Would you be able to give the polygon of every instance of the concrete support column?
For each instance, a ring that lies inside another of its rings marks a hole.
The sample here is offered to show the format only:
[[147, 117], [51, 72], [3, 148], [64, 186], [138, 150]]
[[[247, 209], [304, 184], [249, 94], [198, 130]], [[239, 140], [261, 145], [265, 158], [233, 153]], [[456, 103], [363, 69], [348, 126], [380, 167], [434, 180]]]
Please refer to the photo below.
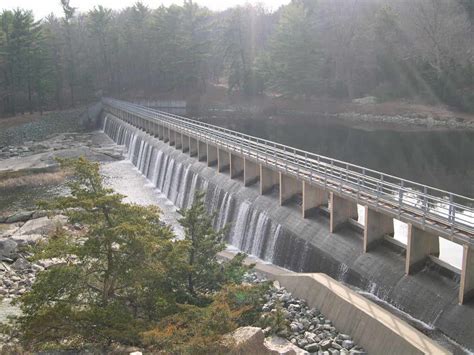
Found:
[[224, 150], [220, 149], [218, 149], [218, 170], [219, 172], [223, 172], [229, 170], [230, 168], [230, 153]]
[[260, 173], [259, 165], [256, 163], [245, 158], [244, 159], [244, 184], [245, 186], [249, 186], [259, 181]]
[[196, 139], [191, 137], [189, 139], [189, 154], [191, 157], [199, 155], [198, 154], [198, 143]]
[[312, 215], [317, 208], [328, 203], [328, 194], [325, 190], [311, 185], [308, 182], [304, 181], [302, 183], [303, 198], [302, 205], [302, 214], [303, 218], [307, 218]]
[[232, 154], [230, 154], [230, 172], [231, 178], [237, 178], [243, 175], [244, 171], [244, 161], [242, 157]]
[[412, 274], [422, 269], [429, 255], [439, 256], [439, 237], [417, 228], [411, 224], [408, 224], [407, 246], [406, 251], [405, 271], [406, 275]]
[[330, 192], [330, 201], [329, 205], [330, 211], [330, 233], [336, 232], [337, 228], [346, 223], [350, 219], [357, 219], [358, 215], [357, 208], [357, 203], [345, 199], [336, 195], [332, 192]]
[[260, 194], [263, 195], [267, 193], [272, 190], [275, 186], [279, 186], [279, 176], [278, 172], [276, 172], [262, 165], [260, 165]]
[[169, 130], [169, 145], [171, 146], [175, 145], [176, 141], [176, 132], [174, 130], [170, 129]]
[[175, 132], [175, 145], [176, 149], [181, 149], [182, 147], [182, 134], [177, 132]]
[[463, 245], [463, 260], [461, 272], [460, 288], [459, 293], [459, 303], [464, 304], [471, 299], [474, 295], [474, 248], [467, 245]]
[[207, 165], [209, 166], [213, 166], [217, 164], [218, 162], [218, 149], [217, 147], [210, 144], [207, 144]]
[[364, 235], [364, 252], [368, 252], [373, 248], [382, 240], [386, 234], [394, 234], [394, 229], [393, 218], [371, 209], [365, 206], [365, 212]]
[[164, 142], [168, 142], [170, 138], [170, 131], [168, 127], [164, 126], [163, 127], [164, 132], [163, 135], [163, 140]]
[[190, 137], [183, 134], [181, 139], [182, 143], [182, 151], [185, 152], [189, 151], [190, 143]]
[[160, 140], [164, 140], [164, 126], [160, 125], [158, 125], [158, 137]]
[[197, 148], [198, 146], [197, 151], [198, 161], [206, 161], [207, 159], [207, 145], [205, 142], [199, 141], [198, 140]]
[[284, 174], [280, 172], [279, 174], [280, 196], [280, 206], [284, 205], [287, 201], [294, 197], [294, 196], [302, 193], [302, 185], [300, 181], [293, 177]]
[[156, 123], [154, 123], [153, 126], [153, 135], [154, 137], [158, 137], [158, 135], [159, 125]]

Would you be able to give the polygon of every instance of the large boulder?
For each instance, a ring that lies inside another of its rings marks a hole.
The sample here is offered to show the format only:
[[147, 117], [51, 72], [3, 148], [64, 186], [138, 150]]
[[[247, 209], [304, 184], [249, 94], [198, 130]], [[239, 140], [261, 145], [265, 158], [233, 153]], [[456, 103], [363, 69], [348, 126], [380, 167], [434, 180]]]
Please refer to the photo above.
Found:
[[32, 211], [21, 211], [14, 213], [15, 214], [9, 216], [5, 219], [4, 223], [10, 223], [25, 222], [29, 220], [32, 216], [34, 212]]
[[9, 237], [15, 233], [19, 228], [20, 227], [15, 224], [0, 224], [0, 238]]
[[43, 234], [27, 234], [25, 235], [14, 235], [9, 238], [13, 240], [20, 246], [25, 245], [34, 245], [39, 241], [46, 238]]
[[6, 261], [15, 260], [18, 256], [18, 245], [15, 241], [8, 239], [2, 239], [4, 240], [0, 240], [0, 261]]
[[55, 231], [59, 227], [64, 225], [67, 221], [67, 217], [59, 215], [52, 218], [44, 217], [39, 218], [30, 220], [23, 225], [13, 236], [29, 235], [34, 234], [47, 235]]
[[224, 336], [222, 343], [223, 347], [220, 352], [235, 355], [301, 355], [308, 355], [310, 353], [298, 347], [287, 340], [277, 336], [273, 336], [265, 338], [264, 332], [261, 328], [248, 326], [239, 328], [233, 332]]
[[262, 328], [248, 326], [246, 327], [242, 327], [237, 329], [233, 332], [224, 336], [222, 343], [223, 345], [222, 353], [228, 353], [234, 355], [256, 355], [277, 354], [268, 351], [263, 345], [265, 337]]

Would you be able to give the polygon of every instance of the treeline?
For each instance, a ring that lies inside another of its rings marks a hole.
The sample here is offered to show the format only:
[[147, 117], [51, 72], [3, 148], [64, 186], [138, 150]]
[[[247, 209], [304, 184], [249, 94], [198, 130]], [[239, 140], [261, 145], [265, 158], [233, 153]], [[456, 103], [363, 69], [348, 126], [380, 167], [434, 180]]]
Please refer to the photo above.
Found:
[[3, 11], [0, 17], [0, 112], [5, 114], [70, 106], [102, 94], [151, 93], [173, 92], [186, 96], [203, 94], [210, 83], [226, 84], [230, 92], [239, 91], [247, 95], [258, 95], [264, 92], [292, 97], [333, 97], [347, 99], [373, 95], [381, 99], [408, 99], [422, 102], [447, 104], [462, 110], [474, 111], [474, 0], [343, 0], [295, 0], [273, 13], [258, 5], [239, 6], [220, 12], [213, 12], [192, 2], [151, 9], [139, 3], [120, 11], [114, 11], [99, 6], [86, 13], [78, 13], [69, 0], [61, 0], [64, 12], [61, 18], [52, 15], [37, 21], [31, 12], [25, 10]]

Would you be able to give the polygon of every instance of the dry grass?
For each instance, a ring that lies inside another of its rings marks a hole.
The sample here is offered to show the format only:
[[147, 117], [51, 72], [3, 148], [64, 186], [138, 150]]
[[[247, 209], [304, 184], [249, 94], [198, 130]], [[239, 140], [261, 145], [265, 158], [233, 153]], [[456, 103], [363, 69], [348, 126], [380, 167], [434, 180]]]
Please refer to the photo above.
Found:
[[30, 175], [26, 175], [15, 177], [6, 178], [0, 181], [0, 189], [14, 188], [18, 187], [27, 186], [39, 186], [57, 184], [63, 182], [70, 174], [70, 172], [63, 170], [53, 172], [39, 173]]

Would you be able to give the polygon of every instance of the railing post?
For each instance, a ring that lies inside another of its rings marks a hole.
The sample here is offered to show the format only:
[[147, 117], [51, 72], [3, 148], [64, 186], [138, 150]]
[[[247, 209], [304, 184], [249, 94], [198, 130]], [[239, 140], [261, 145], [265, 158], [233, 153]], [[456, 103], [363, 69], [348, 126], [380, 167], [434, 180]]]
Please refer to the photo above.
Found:
[[427, 188], [425, 185], [423, 188], [423, 209], [422, 207], [423, 213], [423, 225], [425, 225], [428, 210], [427, 201], [427, 195], [426, 197], [427, 192]]
[[398, 214], [399, 219], [401, 216], [401, 211], [403, 199], [403, 198], [404, 180], [401, 180], [401, 185], [399, 191], [399, 199]]
[[451, 224], [451, 234], [455, 233], [454, 232], [455, 218], [455, 208], [453, 205], [453, 196], [451, 192], [449, 195], [449, 201], [448, 218]]

